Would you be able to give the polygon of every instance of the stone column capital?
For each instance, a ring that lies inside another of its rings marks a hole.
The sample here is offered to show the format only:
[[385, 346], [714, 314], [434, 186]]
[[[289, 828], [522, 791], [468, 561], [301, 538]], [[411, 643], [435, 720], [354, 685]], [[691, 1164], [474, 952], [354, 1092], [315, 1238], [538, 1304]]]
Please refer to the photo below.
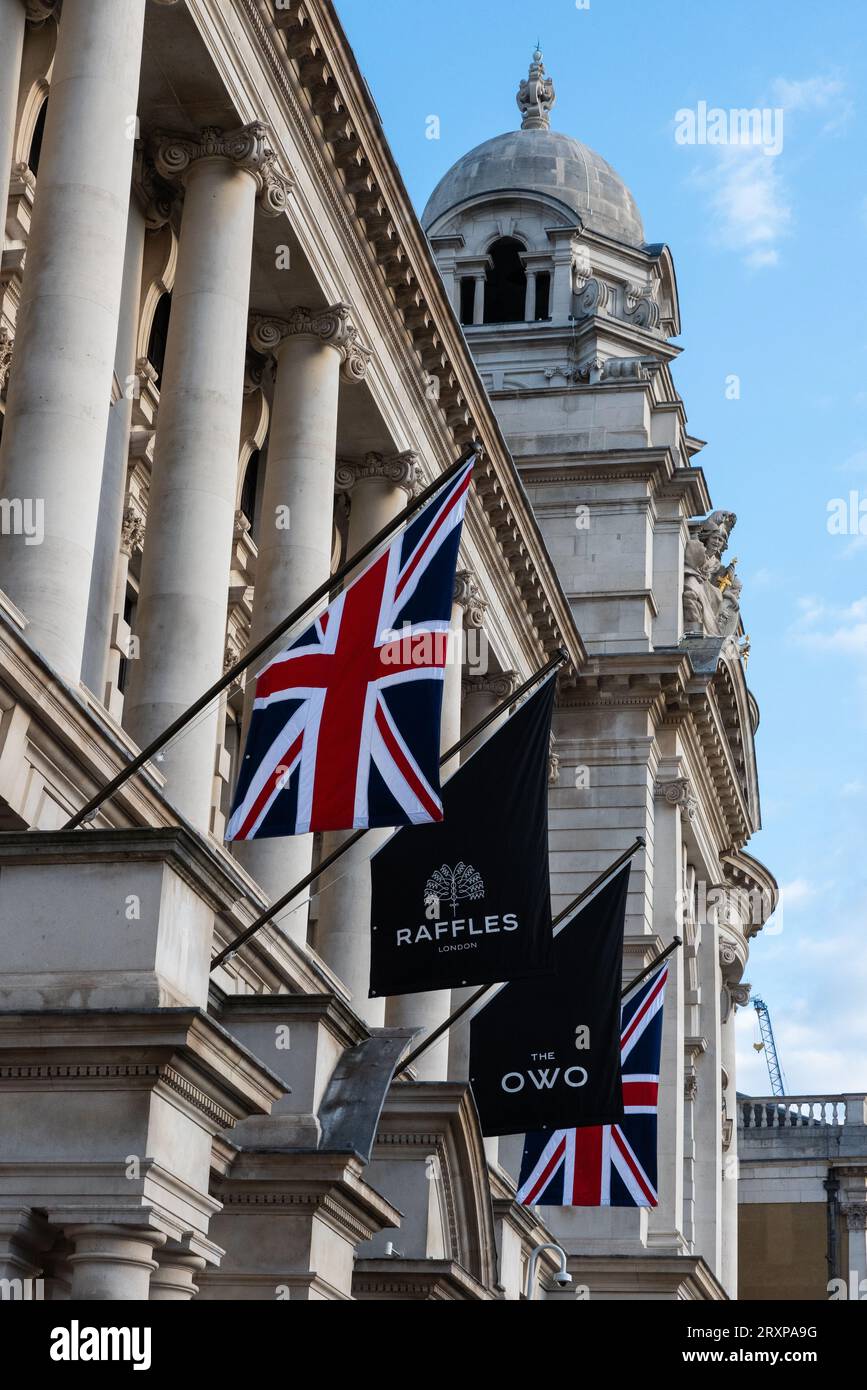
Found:
[[460, 605], [464, 611], [464, 626], [477, 629], [483, 626], [487, 603], [482, 597], [474, 573], [469, 570], [456, 571], [453, 599], [455, 603]]
[[463, 677], [462, 684], [462, 690], [464, 697], [471, 695], [490, 695], [498, 704], [504, 700], [513, 693], [517, 687], [518, 681], [517, 674], [513, 671], [506, 672], [489, 672], [485, 674], [470, 674]]
[[844, 1210], [846, 1219], [847, 1229], [851, 1231], [867, 1230], [867, 1202], [847, 1202]]
[[691, 821], [695, 818], [698, 807], [698, 802], [689, 779], [685, 777], [679, 777], [656, 782], [654, 790], [656, 797], [680, 808], [682, 818]]
[[370, 482], [381, 482], [397, 488], [402, 488], [410, 499], [418, 493], [422, 477], [418, 454], [413, 451], [406, 451], [390, 455], [384, 455], [374, 452], [367, 453], [362, 460], [338, 459], [335, 477], [335, 492], [348, 493], [361, 483]]
[[350, 322], [351, 308], [342, 302], [325, 308], [312, 310], [301, 306], [292, 309], [286, 317], [252, 315], [250, 322], [250, 342], [254, 349], [262, 354], [278, 356], [281, 348], [288, 339], [295, 337], [313, 338], [335, 349], [341, 357], [343, 378], [351, 382], [360, 382], [365, 378], [372, 352], [360, 344], [358, 329]]
[[204, 159], [220, 159], [225, 160], [250, 173], [257, 183], [259, 208], [268, 216], [278, 216], [286, 211], [289, 191], [293, 185], [291, 177], [278, 168], [275, 154], [268, 142], [268, 126], [262, 122], [254, 122], [227, 133], [217, 127], [204, 127], [196, 137], [160, 131], [154, 133], [151, 143], [156, 171], [162, 179], [183, 181], [195, 163]]

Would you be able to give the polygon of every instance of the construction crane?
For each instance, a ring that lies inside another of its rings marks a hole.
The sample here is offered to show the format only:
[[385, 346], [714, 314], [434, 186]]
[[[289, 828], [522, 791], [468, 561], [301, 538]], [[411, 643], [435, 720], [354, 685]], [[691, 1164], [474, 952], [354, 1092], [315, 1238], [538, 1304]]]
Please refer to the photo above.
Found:
[[762, 998], [753, 997], [752, 1002], [757, 1015], [762, 1040], [753, 1044], [755, 1050], [765, 1052], [772, 1092], [773, 1096], [785, 1096], [787, 1088], [778, 1057], [768, 1006]]

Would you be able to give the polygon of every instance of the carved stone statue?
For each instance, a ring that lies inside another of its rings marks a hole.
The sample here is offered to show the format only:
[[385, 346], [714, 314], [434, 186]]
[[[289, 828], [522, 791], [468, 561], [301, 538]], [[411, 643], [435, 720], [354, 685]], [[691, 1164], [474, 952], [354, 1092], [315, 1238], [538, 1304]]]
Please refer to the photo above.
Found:
[[735, 571], [736, 559], [724, 566], [721, 558], [728, 546], [730, 534], [737, 520], [734, 513], [716, 510], [709, 517], [690, 524], [690, 538], [686, 546], [683, 604], [685, 631], [687, 635], [731, 636], [737, 631], [742, 584]]

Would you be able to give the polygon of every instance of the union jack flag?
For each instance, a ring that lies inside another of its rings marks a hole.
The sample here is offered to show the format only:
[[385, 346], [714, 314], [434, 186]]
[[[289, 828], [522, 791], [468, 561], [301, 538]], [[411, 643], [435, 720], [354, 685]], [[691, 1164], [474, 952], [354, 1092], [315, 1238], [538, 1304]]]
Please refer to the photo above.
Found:
[[252, 717], [226, 840], [245, 840], [318, 831], [425, 823], [443, 819], [439, 782], [441, 706], [458, 548], [474, 459], [399, 530], [398, 535], [298, 638], [263, 668], [257, 677]]
[[667, 961], [625, 996], [621, 1008], [621, 1061], [625, 1120], [620, 1124], [526, 1134], [517, 1199], [523, 1205], [657, 1207], [657, 1116], [664, 994], [669, 969]]

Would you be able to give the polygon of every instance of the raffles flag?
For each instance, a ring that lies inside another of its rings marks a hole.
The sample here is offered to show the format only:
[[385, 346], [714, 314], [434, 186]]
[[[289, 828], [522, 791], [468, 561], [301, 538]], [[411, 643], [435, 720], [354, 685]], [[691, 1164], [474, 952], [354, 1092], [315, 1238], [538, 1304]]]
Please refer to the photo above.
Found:
[[470, 1082], [485, 1136], [620, 1122], [623, 1116], [620, 1058], [620, 1003], [623, 933], [629, 870], [627, 865], [553, 939], [553, 971], [545, 976], [506, 984], [472, 1019], [470, 1027]]
[[553, 943], [550, 908], [547, 811], [550, 731], [556, 683], [552, 675], [448, 781], [442, 792], [445, 815], [441, 824], [410, 828], [394, 835], [372, 859], [371, 954], [370, 997], [499, 982], [550, 969]]
[[664, 993], [668, 975], [667, 961], [624, 997], [621, 1014], [621, 1054], [624, 1118], [619, 1124], [530, 1134], [526, 1135], [517, 1200], [524, 1205], [657, 1207], [657, 1118]]
[[253, 711], [226, 839], [235, 840], [295, 835], [307, 832], [423, 823], [442, 819], [439, 779], [441, 706], [458, 548], [473, 466], [473, 460], [407, 522], [392, 541], [299, 637], [262, 669], [256, 681]]

